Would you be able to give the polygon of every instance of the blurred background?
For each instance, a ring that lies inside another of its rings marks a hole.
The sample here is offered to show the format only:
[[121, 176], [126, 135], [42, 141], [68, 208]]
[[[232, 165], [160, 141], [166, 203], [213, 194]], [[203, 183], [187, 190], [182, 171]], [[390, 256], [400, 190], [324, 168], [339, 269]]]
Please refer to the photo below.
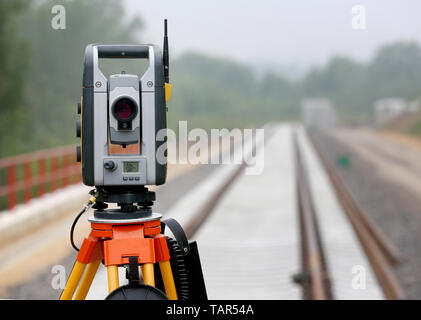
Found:
[[[260, 127], [269, 122], [303, 123], [310, 131], [322, 150], [335, 165], [356, 200], [401, 251], [405, 261], [411, 261], [396, 272], [409, 297], [421, 298], [421, 278], [416, 271], [421, 265], [421, 259], [416, 258], [421, 251], [419, 214], [421, 169], [417, 163], [421, 144], [421, 22], [419, 18], [421, 3], [413, 0], [339, 1], [330, 0], [306, 1], [277, 1], [273, 0], [232, 2], [218, 0], [205, 2], [190, 0], [177, 1], [51, 0], [1, 0], [0, 5], [0, 158], [9, 159], [41, 150], [75, 144], [76, 105], [82, 93], [82, 65], [85, 47], [88, 43], [155, 43], [162, 46], [164, 17], [169, 20], [170, 80], [173, 87], [168, 116], [168, 125], [177, 132], [179, 120], [187, 120], [189, 128], [237, 128]], [[5, 285], [12, 288], [12, 297], [35, 298], [39, 283], [26, 278]], [[0, 207], [5, 213], [10, 207], [6, 190], [11, 176], [5, 164], [0, 170]], [[65, 6], [65, 29], [52, 29], [53, 5]], [[212, 169], [194, 170], [187, 185], [191, 188], [207, 177]], [[74, 258], [74, 254], [56, 259], [68, 265]], [[52, 273], [41, 268], [48, 288]], [[13, 174], [23, 182], [25, 171], [24, 167]], [[17, 196], [16, 203], [26, 202], [23, 188]], [[384, 173], [393, 171], [386, 185], [381, 178]], [[173, 200], [170, 196], [162, 208], [168, 208]], [[37, 165], [27, 170], [36, 172]], [[31, 192], [35, 195], [39, 192], [35, 187]], [[405, 174], [415, 181], [404, 179]], [[47, 185], [49, 192], [56, 188]], [[381, 166], [383, 174], [376, 171]], [[55, 292], [44, 298], [54, 297]]]
[[[374, 1], [358, 2], [366, 7], [366, 29], [353, 29], [352, 20], [356, 14], [352, 14], [353, 1], [316, 1], [310, 4], [299, 1], [281, 3], [269, 0], [260, 5], [252, 1], [244, 1], [239, 9], [236, 4], [213, 2], [199, 3], [187, 0], [180, 3], [165, 1], [108, 1], [104, 0], [84, 1], [6, 1], [1, 2], [1, 48], [1, 74], [0, 156], [4, 157], [48, 147], [74, 143], [75, 104], [81, 95], [82, 64], [85, 45], [89, 43], [132, 43], [145, 42], [162, 44], [162, 22], [165, 17], [169, 20], [171, 60], [171, 80], [175, 84], [169, 116], [170, 126], [177, 129], [178, 120], [189, 119], [189, 127], [220, 128], [244, 127], [250, 124], [262, 124], [269, 120], [297, 120], [301, 116], [301, 100], [308, 97], [323, 97], [331, 100], [342, 122], [360, 124], [370, 124], [374, 122], [373, 106], [377, 100], [388, 98], [404, 99], [399, 103], [410, 103], [420, 98], [419, 90], [421, 82], [420, 22], [416, 14], [419, 8], [415, 1]], [[52, 7], [56, 4], [63, 4], [66, 9], [66, 30], [56, 30], [51, 27]], [[408, 127], [408, 131], [415, 134], [420, 131], [421, 125], [416, 121]]]

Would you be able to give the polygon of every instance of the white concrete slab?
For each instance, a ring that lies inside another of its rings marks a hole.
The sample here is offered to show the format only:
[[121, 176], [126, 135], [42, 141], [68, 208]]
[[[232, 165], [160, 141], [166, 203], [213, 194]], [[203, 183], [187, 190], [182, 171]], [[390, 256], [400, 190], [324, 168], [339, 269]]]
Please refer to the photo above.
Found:
[[87, 203], [89, 199], [89, 192], [92, 188], [82, 185], [84, 184], [78, 183], [55, 191], [51, 193], [47, 193], [41, 197], [32, 199], [27, 203], [18, 205], [11, 210], [3, 211], [0, 214], [0, 242], [7, 243], [10, 239], [18, 237], [27, 232], [46, 223], [46, 222], [70, 211], [80, 212], [82, 205]]
[[266, 144], [264, 151], [265, 164], [264, 171], [259, 175], [243, 175], [238, 178], [195, 237], [198, 242], [209, 299], [300, 299], [300, 288], [292, 282], [291, 276], [299, 270], [299, 239], [296, 209], [293, 153], [290, 126], [282, 125]]

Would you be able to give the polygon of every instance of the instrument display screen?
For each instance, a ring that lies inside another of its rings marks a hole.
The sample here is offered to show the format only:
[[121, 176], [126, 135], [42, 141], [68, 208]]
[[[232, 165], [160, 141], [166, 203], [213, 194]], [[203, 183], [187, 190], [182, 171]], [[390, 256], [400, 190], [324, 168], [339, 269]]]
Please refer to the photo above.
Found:
[[131, 173], [138, 172], [139, 170], [139, 162], [135, 162], [131, 161], [132, 162], [123, 162], [123, 172], [127, 173]]

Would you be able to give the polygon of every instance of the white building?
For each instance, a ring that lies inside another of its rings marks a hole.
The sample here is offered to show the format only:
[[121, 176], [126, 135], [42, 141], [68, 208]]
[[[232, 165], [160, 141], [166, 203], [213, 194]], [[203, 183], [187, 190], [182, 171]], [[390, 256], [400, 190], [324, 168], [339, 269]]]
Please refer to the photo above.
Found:
[[398, 98], [388, 98], [384, 99], [377, 100], [374, 104], [374, 112], [375, 124], [379, 125], [383, 124], [405, 113], [410, 113], [415, 112], [419, 110], [419, 101], [415, 100], [408, 103], [404, 99]]

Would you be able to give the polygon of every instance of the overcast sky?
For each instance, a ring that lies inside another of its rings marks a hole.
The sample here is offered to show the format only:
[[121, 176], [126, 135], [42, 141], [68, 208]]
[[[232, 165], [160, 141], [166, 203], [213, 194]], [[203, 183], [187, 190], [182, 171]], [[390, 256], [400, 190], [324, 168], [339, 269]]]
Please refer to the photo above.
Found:
[[[415, 40], [421, 44], [421, 0], [382, 0], [360, 1], [338, 0], [262, 0], [258, 1], [222, 0], [203, 1], [197, 0], [125, 0], [130, 14], [139, 13], [145, 20], [144, 41], [161, 44], [162, 35], [162, 22], [165, 17], [169, 19], [170, 46], [171, 52], [176, 55], [191, 49], [213, 55], [230, 57], [245, 63], [252, 63], [256, 65], [273, 63], [279, 66], [295, 65], [303, 68], [324, 63], [331, 56], [335, 54], [346, 55], [362, 61], [369, 59], [377, 48], [381, 45], [399, 40]], [[352, 28], [352, 20], [355, 15], [351, 11], [354, 5], [363, 5], [366, 11], [366, 30], [356, 30]]]

